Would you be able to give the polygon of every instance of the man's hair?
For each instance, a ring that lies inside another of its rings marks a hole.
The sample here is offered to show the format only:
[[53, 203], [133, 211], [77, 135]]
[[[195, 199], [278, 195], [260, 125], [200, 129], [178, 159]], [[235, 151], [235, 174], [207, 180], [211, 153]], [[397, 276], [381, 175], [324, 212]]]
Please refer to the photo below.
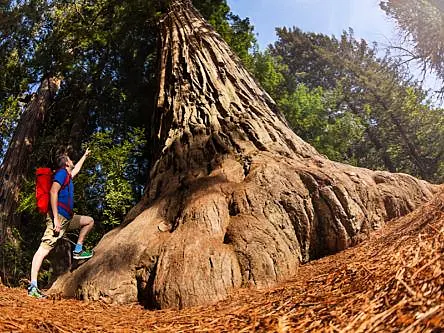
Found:
[[68, 162], [68, 155], [64, 154], [62, 155], [60, 155], [57, 157], [56, 164], [58, 168], [64, 168], [66, 165], [67, 160]]

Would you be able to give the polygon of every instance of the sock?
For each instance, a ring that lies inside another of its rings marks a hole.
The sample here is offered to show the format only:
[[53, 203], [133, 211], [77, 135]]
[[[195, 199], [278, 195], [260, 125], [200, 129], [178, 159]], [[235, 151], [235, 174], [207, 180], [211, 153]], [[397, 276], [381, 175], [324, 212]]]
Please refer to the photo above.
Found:
[[36, 280], [32, 280], [31, 283], [31, 285], [36, 287], [37, 289], [37, 281]]
[[75, 245], [74, 252], [78, 253], [82, 251], [83, 249], [83, 245], [78, 243]]

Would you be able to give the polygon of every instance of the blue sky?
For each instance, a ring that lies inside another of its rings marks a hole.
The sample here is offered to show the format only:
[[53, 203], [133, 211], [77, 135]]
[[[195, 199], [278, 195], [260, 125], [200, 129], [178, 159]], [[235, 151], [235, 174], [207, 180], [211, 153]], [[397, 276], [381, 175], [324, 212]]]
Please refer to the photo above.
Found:
[[[254, 27], [259, 46], [261, 51], [277, 39], [275, 32], [275, 27], [291, 27], [295, 26], [306, 32], [314, 32], [339, 37], [345, 29], [353, 28], [355, 38], [363, 38], [370, 44], [377, 41], [381, 56], [385, 53], [386, 46], [399, 44], [399, 38], [395, 22], [387, 17], [385, 13], [379, 7], [380, 0], [226, 0], [233, 13], [238, 15], [242, 18], [248, 17]], [[441, 85], [434, 75], [429, 73], [425, 82], [425, 88], [438, 89]], [[412, 64], [410, 69], [414, 74], [419, 75], [418, 69]]]
[[369, 42], [377, 41], [381, 48], [387, 46], [390, 40], [394, 39], [396, 35], [395, 25], [379, 7], [379, 0], [227, 0], [232, 12], [243, 18], [248, 17], [255, 28], [259, 45], [262, 50], [269, 44], [276, 40], [275, 27], [298, 27], [307, 32], [315, 32], [330, 35], [340, 36], [343, 30], [348, 30], [349, 27], [353, 28], [356, 38], [363, 38]]

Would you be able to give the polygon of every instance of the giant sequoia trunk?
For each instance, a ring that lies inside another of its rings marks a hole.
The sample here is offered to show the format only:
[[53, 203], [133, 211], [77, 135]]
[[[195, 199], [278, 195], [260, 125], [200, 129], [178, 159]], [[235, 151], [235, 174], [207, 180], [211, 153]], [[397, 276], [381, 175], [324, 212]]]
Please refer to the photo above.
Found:
[[226, 44], [202, 18], [189, 1], [174, 1], [160, 25], [159, 95], [153, 122], [155, 136], [151, 143], [156, 154], [144, 198], [133, 209], [122, 226], [105, 235], [96, 248], [96, 255], [88, 262], [57, 280], [52, 289], [54, 293], [91, 299], [106, 299], [113, 302], [143, 301], [148, 307], [162, 308], [190, 306], [223, 299], [236, 288], [246, 286], [268, 286], [292, 276], [301, 263], [342, 250], [358, 242], [363, 234], [380, 227], [387, 221], [410, 211], [432, 196], [433, 186], [407, 175], [372, 171], [330, 161], [292, 132], [270, 98], [257, 84]]
[[29, 161], [29, 157], [38, 134], [41, 125], [45, 117], [50, 102], [60, 86], [60, 80], [55, 78], [48, 78], [43, 80], [37, 92], [33, 96], [26, 108], [19, 122], [11, 140], [3, 162], [0, 168], [0, 244], [2, 244], [6, 237], [10, 236], [11, 227], [17, 226], [19, 219], [19, 215], [15, 212], [18, 205], [19, 195], [24, 175], [28, 172]]

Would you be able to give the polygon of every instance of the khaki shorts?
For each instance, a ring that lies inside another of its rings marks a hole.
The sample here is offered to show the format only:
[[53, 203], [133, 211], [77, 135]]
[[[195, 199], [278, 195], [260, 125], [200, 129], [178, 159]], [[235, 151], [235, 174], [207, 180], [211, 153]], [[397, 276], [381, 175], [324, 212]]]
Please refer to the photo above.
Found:
[[48, 214], [46, 218], [46, 228], [43, 236], [41, 242], [40, 246], [45, 248], [49, 250], [53, 249], [57, 241], [62, 238], [67, 230], [73, 230], [80, 229], [80, 225], [81, 215], [75, 215], [69, 220], [62, 215], [58, 214], [59, 220], [62, 226], [60, 231], [57, 235], [54, 231], [53, 218]]

